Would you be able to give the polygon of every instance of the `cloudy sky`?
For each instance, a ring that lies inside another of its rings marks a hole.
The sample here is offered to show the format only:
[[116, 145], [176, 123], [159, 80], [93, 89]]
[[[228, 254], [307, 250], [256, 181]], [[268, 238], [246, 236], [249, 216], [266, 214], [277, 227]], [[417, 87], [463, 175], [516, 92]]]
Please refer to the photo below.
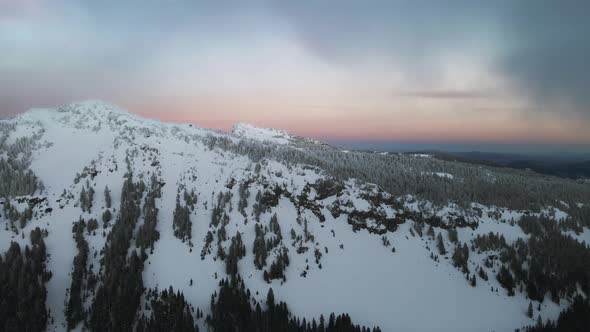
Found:
[[145, 116], [170, 121], [192, 122], [204, 127], [227, 129], [238, 121], [286, 129], [298, 134], [343, 141], [449, 142], [499, 144], [564, 144], [586, 147], [590, 142], [590, 1], [582, 1], [324, 1], [223, 1], [139, 0], [116, 1], [52, 0], [0, 0], [0, 115], [11, 115], [33, 107], [54, 106], [85, 99], [103, 99]]

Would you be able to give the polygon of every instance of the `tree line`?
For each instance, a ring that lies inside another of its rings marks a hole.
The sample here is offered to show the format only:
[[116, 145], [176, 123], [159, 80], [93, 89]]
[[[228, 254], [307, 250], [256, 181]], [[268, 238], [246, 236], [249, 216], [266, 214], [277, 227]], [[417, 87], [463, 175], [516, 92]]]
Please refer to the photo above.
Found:
[[246, 288], [241, 277], [237, 276], [230, 279], [222, 279], [219, 284], [219, 291], [211, 296], [211, 314], [206, 317], [207, 326], [213, 331], [218, 332], [253, 331], [269, 332], [273, 331], [304, 332], [375, 332], [382, 331], [377, 327], [371, 328], [354, 324], [348, 314], [343, 314], [336, 316], [333, 312], [327, 320], [321, 315], [318, 321], [314, 318], [310, 321], [291, 315], [286, 303], [275, 301], [273, 290], [269, 288], [265, 303], [258, 302], [251, 295], [250, 290]]
[[[367, 182], [376, 184], [394, 196], [400, 196], [410, 194], [429, 201], [438, 206], [445, 205], [449, 202], [454, 202], [466, 208], [473, 202], [489, 205], [505, 207], [516, 210], [537, 210], [562, 200], [572, 206], [577, 203], [590, 201], [590, 188], [580, 181], [540, 175], [526, 171], [471, 164], [403, 154], [383, 154], [359, 151], [342, 152], [338, 149], [325, 145], [301, 143], [295, 146], [274, 144], [245, 139], [236, 142], [227, 137], [210, 135], [204, 138], [197, 135], [193, 138], [204, 143], [210, 149], [218, 148], [238, 154], [248, 156], [252, 161], [257, 163], [264, 159], [273, 159], [291, 166], [298, 165], [309, 165], [320, 169], [339, 180], [354, 178]], [[452, 174], [453, 178], [434, 176], [437, 172]]]
[[46, 269], [47, 254], [43, 237], [47, 235], [37, 227], [30, 234], [31, 246], [26, 245], [23, 251], [17, 242], [12, 242], [7, 252], [0, 256], [0, 331], [45, 331], [49, 318], [49, 313], [45, 305], [47, 294], [46, 284], [51, 277], [51, 272]]

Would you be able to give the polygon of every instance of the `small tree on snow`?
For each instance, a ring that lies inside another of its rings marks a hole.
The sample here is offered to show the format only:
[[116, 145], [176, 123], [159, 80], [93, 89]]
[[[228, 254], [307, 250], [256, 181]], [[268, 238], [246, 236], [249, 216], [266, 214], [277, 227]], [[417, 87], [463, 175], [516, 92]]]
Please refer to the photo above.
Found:
[[437, 245], [439, 252], [440, 255], [445, 255], [446, 253], [446, 248], [445, 248], [441, 233], [439, 233], [437, 237]]

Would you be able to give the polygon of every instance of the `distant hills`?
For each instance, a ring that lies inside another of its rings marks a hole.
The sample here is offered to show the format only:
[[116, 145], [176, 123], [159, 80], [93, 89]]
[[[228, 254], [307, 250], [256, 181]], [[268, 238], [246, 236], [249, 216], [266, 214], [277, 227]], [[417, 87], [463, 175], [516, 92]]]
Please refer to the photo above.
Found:
[[518, 169], [529, 170], [542, 174], [574, 179], [586, 178], [590, 178], [590, 154], [533, 154], [529, 155], [525, 154], [491, 153], [475, 151], [469, 152], [438, 152], [432, 153], [436, 158], [449, 161], [456, 161], [500, 167], [506, 167]]

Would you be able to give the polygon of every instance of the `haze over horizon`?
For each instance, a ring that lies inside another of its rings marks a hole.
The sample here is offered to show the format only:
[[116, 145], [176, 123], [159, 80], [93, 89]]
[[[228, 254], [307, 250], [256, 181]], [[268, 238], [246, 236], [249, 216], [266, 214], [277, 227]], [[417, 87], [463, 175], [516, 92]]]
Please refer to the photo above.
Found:
[[589, 22], [586, 17], [590, 5], [584, 1], [569, 1], [567, 6], [553, 1], [496, 1], [492, 3], [415, 1], [338, 2], [238, 1], [136, 1], [0, 0], [0, 116], [12, 115], [34, 107], [51, 107], [85, 99], [104, 99], [146, 117], [170, 121], [195, 123], [203, 127], [227, 130], [236, 122], [246, 122], [265, 127], [281, 128], [298, 135], [316, 137], [327, 141], [369, 148], [381, 144], [386, 148], [405, 141], [407, 151], [419, 146], [492, 151], [549, 151], [590, 152], [590, 63]]

